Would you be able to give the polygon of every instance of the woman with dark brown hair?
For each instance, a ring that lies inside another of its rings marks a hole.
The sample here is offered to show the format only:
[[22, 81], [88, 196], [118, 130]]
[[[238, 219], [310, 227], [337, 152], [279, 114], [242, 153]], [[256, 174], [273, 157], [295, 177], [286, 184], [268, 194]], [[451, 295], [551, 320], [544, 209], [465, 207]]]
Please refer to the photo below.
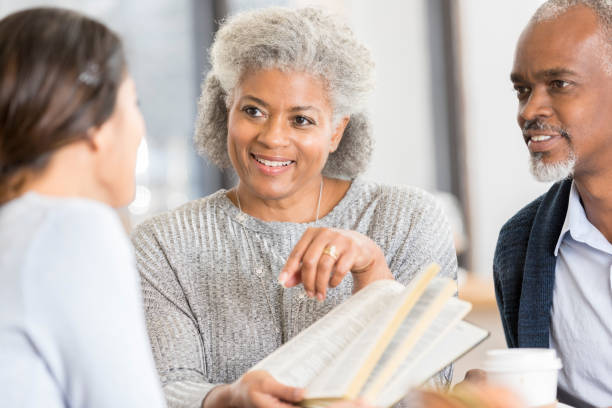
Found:
[[133, 199], [136, 150], [144, 133], [144, 123], [138, 107], [134, 85], [128, 73], [120, 39], [101, 23], [67, 10], [47, 8], [36, 8], [13, 13], [0, 21], [0, 407], [162, 407], [163, 402], [145, 329], [139, 283], [130, 244], [112, 207], [124, 206]]

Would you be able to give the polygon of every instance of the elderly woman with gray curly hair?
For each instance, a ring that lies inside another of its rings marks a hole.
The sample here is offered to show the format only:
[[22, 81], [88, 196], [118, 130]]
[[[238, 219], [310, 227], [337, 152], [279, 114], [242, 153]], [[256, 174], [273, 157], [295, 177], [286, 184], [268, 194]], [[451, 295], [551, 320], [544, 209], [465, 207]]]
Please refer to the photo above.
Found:
[[[358, 177], [369, 161], [373, 144], [365, 107], [366, 96], [373, 87], [373, 64], [368, 50], [355, 39], [351, 29], [320, 10], [271, 8], [237, 14], [222, 25], [210, 51], [212, 67], [203, 85], [195, 140], [198, 148], [220, 167], [233, 167], [240, 181], [230, 191], [223, 190], [146, 221], [135, 230], [133, 237], [143, 287], [148, 330], [167, 400], [171, 407], [260, 406], [291, 406], [301, 400], [301, 391], [276, 382], [266, 372], [247, 372], [249, 368], [364, 286], [379, 279], [395, 279], [406, 285], [424, 265], [436, 260], [442, 267], [442, 275], [456, 277], [456, 259], [449, 226], [440, 208], [429, 194], [412, 187], [381, 185]], [[449, 369], [437, 375], [438, 384], [448, 384], [451, 375]]]

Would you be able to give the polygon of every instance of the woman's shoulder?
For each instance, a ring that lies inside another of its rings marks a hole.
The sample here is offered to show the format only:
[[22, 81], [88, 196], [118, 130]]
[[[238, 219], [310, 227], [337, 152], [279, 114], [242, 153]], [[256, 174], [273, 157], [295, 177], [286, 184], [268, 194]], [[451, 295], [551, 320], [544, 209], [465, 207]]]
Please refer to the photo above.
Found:
[[440, 206], [437, 200], [432, 194], [421, 188], [407, 185], [392, 184], [382, 183], [365, 179], [359, 178], [353, 181], [356, 192], [355, 196], [361, 197], [365, 201], [375, 205], [381, 209], [385, 209], [391, 211], [396, 210], [402, 213], [420, 213], [436, 212], [440, 210]]
[[26, 230], [24, 235], [30, 235], [30, 240], [37, 235], [50, 236], [56, 241], [68, 238], [81, 237], [80, 242], [93, 237], [103, 238], [107, 236], [126, 235], [116, 212], [110, 206], [97, 201], [81, 198], [55, 197], [46, 196], [34, 193], [27, 194], [7, 204], [3, 210], [4, 220], [10, 218], [10, 222], [23, 226]]
[[111, 253], [124, 252], [128, 250], [129, 244], [126, 231], [116, 211], [106, 204], [92, 200], [80, 199], [58, 199], [58, 201], [47, 203], [45, 210], [44, 221], [41, 230], [41, 236], [60, 242], [63, 241], [77, 243], [83, 251], [111, 251]]
[[28, 193], [3, 205], [0, 211], [0, 262], [6, 267], [8, 287], [2, 290], [13, 290], [13, 296], [21, 296], [26, 287], [31, 288], [28, 282], [34, 282], [41, 287], [45, 278], [55, 281], [66, 282], [76, 274], [81, 273], [99, 265], [109, 265], [106, 261], [120, 259], [129, 256], [130, 246], [124, 231], [117, 216], [111, 208], [98, 202], [83, 199], [50, 197], [32, 193]]
[[9, 203], [2, 210], [2, 226], [7, 227], [7, 218], [12, 216], [12, 232], [3, 231], [1, 241], [6, 242], [7, 246], [2, 245], [13, 257], [11, 263], [18, 266], [18, 270], [25, 274], [30, 271], [37, 277], [49, 270], [61, 270], [67, 275], [75, 270], [82, 271], [94, 267], [108, 265], [112, 262], [126, 262], [132, 258], [131, 248], [125, 231], [116, 212], [105, 204], [96, 201], [78, 198], [59, 198], [29, 193]]
[[142, 239], [154, 236], [157, 241], [163, 241], [166, 237], [181, 238], [188, 238], [195, 233], [203, 228], [206, 223], [215, 222], [219, 211], [225, 210], [231, 202], [226, 197], [226, 190], [222, 189], [205, 197], [190, 201], [174, 209], [163, 212], [152, 217], [144, 221], [135, 227], [132, 233], [132, 241], [137, 242]]

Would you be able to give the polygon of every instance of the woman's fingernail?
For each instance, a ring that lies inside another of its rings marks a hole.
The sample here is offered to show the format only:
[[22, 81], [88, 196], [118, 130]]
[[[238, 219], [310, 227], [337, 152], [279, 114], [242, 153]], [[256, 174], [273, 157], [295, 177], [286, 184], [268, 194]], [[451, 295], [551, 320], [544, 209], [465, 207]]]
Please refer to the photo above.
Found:
[[320, 303], [321, 302], [324, 300], [324, 295], [322, 293], [318, 293], [320, 294], [317, 294], [317, 299]]
[[314, 294], [312, 291], [308, 291], [306, 292], [308, 297], [311, 298], [315, 295]]
[[286, 286], [285, 285], [287, 278], [288, 277], [286, 272], [281, 272], [281, 274], [279, 276], [279, 282], [282, 286]]

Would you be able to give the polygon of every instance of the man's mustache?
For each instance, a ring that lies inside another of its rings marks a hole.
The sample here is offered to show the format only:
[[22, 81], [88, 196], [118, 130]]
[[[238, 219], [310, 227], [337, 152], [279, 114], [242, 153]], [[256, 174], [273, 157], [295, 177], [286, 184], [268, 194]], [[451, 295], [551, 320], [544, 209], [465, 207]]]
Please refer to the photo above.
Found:
[[524, 124], [522, 130], [523, 134], [526, 135], [527, 131], [532, 130], [538, 130], [551, 131], [555, 133], [560, 135], [568, 140], [572, 140], [570, 134], [563, 127], [553, 126], [548, 124], [538, 119], [534, 119], [532, 120], [527, 120]]

